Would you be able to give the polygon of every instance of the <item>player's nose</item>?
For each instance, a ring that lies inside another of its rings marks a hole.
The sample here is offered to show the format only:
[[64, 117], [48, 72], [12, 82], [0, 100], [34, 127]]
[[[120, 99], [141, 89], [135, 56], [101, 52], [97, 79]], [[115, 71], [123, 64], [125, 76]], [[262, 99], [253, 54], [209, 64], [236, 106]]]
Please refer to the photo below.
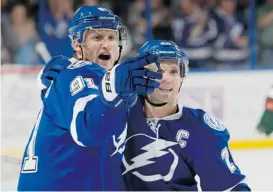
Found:
[[157, 80], [160, 84], [160, 85], [165, 84], [169, 82], [169, 80], [168, 76], [164, 73], [161, 74], [163, 75], [162, 78], [163, 79]]
[[108, 38], [104, 38], [102, 42], [102, 47], [105, 48], [109, 48], [109, 39]]
[[172, 81], [172, 79], [171, 75], [167, 72], [163, 72], [162, 75], [163, 75], [161, 81]]

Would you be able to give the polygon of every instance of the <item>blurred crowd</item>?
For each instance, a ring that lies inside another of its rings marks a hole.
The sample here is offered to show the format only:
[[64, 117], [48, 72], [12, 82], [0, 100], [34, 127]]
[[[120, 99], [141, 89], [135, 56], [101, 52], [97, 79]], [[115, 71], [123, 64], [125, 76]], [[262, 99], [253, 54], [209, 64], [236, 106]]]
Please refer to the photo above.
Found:
[[[249, 15], [252, 13], [248, 6], [249, 0], [150, 0], [150, 12], [146, 12], [146, 0], [1, 0], [1, 64], [12, 63], [30, 65], [44, 64], [46, 59], [47, 52], [52, 56], [60, 54], [71, 56], [73, 54], [68, 36], [68, 30], [71, 19], [76, 9], [82, 5], [94, 5], [99, 4], [112, 9], [115, 13], [121, 17], [128, 33], [127, 40], [125, 44], [126, 49], [123, 53], [122, 58], [136, 54], [138, 49], [146, 40], [149, 25], [154, 39], [167, 39], [175, 41], [190, 57], [191, 68], [212, 68], [217, 69], [240, 68], [249, 68], [250, 64], [249, 56], [250, 52], [249, 39], [250, 30], [249, 25]], [[273, 66], [273, 0], [265, 0], [263, 1], [256, 1], [256, 22], [256, 44], [254, 48], [258, 56], [258, 64], [261, 66]], [[150, 25], [148, 24], [146, 18], [150, 13], [151, 19]]]

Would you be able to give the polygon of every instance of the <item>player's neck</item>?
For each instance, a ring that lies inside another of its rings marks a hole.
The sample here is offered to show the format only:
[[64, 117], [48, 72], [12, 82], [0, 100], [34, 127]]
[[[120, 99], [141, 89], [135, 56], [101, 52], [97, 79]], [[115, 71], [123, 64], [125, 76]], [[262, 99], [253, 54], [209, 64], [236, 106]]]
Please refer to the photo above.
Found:
[[177, 101], [173, 100], [175, 101], [170, 102], [165, 105], [161, 107], [157, 107], [153, 106], [149, 103], [146, 101], [145, 100], [144, 110], [145, 116], [148, 118], [159, 118], [166, 117], [170, 115], [175, 114], [177, 111], [178, 104]]

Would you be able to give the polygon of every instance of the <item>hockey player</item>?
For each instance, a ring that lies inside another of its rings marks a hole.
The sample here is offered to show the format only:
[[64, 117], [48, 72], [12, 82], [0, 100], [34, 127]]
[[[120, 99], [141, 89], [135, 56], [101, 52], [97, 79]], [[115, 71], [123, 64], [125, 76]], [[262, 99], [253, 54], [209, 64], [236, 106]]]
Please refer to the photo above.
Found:
[[124, 178], [127, 190], [146, 191], [150, 190], [155, 191], [189, 191], [198, 189], [196, 179], [199, 175], [201, 189], [205, 191], [241, 190], [245, 191], [250, 190], [248, 186], [244, 181], [245, 177], [234, 162], [229, 149], [228, 143], [230, 135], [226, 127], [214, 117], [201, 109], [194, 109], [182, 106], [178, 102], [177, 96], [184, 80], [187, 74], [188, 65], [189, 61], [186, 55], [180, 50], [176, 44], [170, 41], [148, 41], [140, 50], [140, 54], [151, 52], [157, 53], [160, 61], [160, 70], [163, 75], [160, 85], [154, 92], [138, 99], [137, 104], [130, 110], [124, 156], [122, 160], [122, 174]]
[[[152, 52], [157, 54], [160, 60], [161, 70], [163, 77], [160, 81], [160, 87], [155, 92], [144, 97], [139, 97], [137, 104], [131, 108], [128, 119], [128, 125], [124, 156], [122, 160], [122, 174], [124, 178], [127, 190], [160, 191], [188, 191], [197, 190], [199, 186], [205, 191], [224, 191], [222, 190], [246, 191], [251, 190], [244, 181], [245, 177], [240, 171], [238, 167], [233, 160], [228, 146], [229, 134], [224, 125], [211, 115], [200, 109], [193, 109], [179, 105], [177, 95], [187, 74], [189, 61], [186, 55], [171, 41], [150, 41], [141, 48], [140, 53]], [[124, 150], [123, 146], [116, 150]], [[55, 73], [52, 78], [59, 75]], [[48, 71], [52, 70], [53, 66], [48, 69]], [[43, 75], [43, 79], [49, 78]]]
[[[18, 185], [18, 191], [46, 191], [50, 190], [59, 191], [64, 190], [68, 191], [123, 190], [123, 184], [120, 171], [121, 156], [124, 150], [124, 143], [126, 136], [126, 116], [129, 108], [133, 106], [137, 98], [137, 94], [149, 94], [160, 84], [155, 80], [163, 78], [160, 73], [148, 71], [144, 66], [153, 63], [157, 65], [157, 56], [153, 54], [145, 54], [129, 59], [112, 67], [118, 61], [121, 50], [121, 26], [120, 19], [109, 10], [99, 6], [82, 6], [75, 14], [69, 31], [75, 58], [69, 59], [63, 56], [57, 56], [48, 63], [42, 75], [42, 81], [45, 87], [41, 94], [43, 104], [25, 150]], [[56, 78], [50, 78], [58, 73]], [[113, 69], [106, 73], [111, 68]]]

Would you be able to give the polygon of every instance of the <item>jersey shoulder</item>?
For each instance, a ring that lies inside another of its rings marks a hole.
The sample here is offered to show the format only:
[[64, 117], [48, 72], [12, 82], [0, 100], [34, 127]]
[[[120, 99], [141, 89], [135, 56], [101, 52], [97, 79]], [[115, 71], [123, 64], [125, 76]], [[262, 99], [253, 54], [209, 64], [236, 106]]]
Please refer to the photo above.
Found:
[[104, 68], [99, 65], [98, 64], [87, 61], [77, 60], [73, 58], [70, 58], [62, 56], [58, 56], [53, 59], [50, 62], [51, 65], [55, 63], [58, 65], [63, 65], [67, 66], [63, 71], [62, 69], [59, 75], [56, 79], [56, 85], [66, 86], [67, 84], [71, 84], [72, 82], [81, 83], [81, 82], [88, 85], [90, 84], [90, 86], [94, 85], [98, 86], [100, 83], [103, 77], [106, 72]]
[[66, 70], [64, 71], [64, 75], [76, 76], [80, 75], [84, 77], [96, 77], [100, 79], [101, 79], [106, 72], [106, 70], [101, 66], [95, 63], [87, 61], [77, 60], [73, 58], [71, 58], [68, 60], [72, 63], [71, 64], [67, 66]]
[[226, 139], [229, 139], [229, 134], [228, 130], [223, 123], [216, 118], [216, 117], [209, 113], [201, 109], [196, 109], [185, 107], [183, 109], [183, 118], [187, 119], [186, 120], [186, 121], [191, 122], [193, 129], [204, 136], [222, 137], [226, 137]]
[[60, 55], [52, 58], [46, 66], [52, 69], [59, 71], [58, 75], [52, 83], [48, 87], [43, 97], [44, 102], [49, 100], [48, 95], [50, 92], [51, 98], [56, 98], [52, 95], [59, 97], [62, 96], [66, 98], [72, 96], [75, 98], [82, 97], [80, 96], [90, 94], [90, 91], [97, 92], [99, 86], [104, 74], [105, 74], [105, 69], [99, 65], [91, 62], [79, 60], [72, 58], [65, 57]]

